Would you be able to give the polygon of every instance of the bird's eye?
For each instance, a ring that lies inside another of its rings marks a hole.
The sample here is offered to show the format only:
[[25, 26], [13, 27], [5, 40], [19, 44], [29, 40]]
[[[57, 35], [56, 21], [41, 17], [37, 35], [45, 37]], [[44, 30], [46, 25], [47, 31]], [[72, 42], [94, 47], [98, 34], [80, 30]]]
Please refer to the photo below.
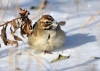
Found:
[[46, 25], [47, 24], [50, 22], [46, 21]]
[[51, 24], [52, 23], [48, 21], [44, 22], [47, 24]]

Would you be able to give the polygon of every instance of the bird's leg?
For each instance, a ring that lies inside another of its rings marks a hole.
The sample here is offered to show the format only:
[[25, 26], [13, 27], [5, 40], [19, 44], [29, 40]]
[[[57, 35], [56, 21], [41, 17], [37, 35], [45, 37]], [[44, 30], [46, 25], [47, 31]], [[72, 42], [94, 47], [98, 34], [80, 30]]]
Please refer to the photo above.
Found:
[[49, 51], [46, 51], [45, 49], [44, 54], [48, 53], [46, 54], [53, 54]]

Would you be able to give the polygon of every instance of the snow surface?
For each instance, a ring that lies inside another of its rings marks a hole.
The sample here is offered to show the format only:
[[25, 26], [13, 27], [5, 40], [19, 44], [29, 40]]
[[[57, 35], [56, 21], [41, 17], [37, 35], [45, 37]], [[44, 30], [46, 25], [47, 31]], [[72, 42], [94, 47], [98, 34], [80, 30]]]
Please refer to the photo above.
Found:
[[[100, 0], [80, 0], [82, 4], [79, 4], [78, 6], [79, 8], [77, 13], [76, 7], [77, 7], [75, 0], [70, 0], [70, 7], [69, 4], [69, 0], [49, 0], [49, 3], [46, 9], [47, 10], [45, 14], [49, 14], [53, 16], [58, 22], [61, 21], [66, 21], [66, 25], [61, 27], [65, 32], [66, 34], [66, 41], [63, 47], [58, 49], [55, 49], [51, 52], [54, 54], [34, 53], [35, 52], [31, 49], [30, 49], [27, 43], [27, 37], [22, 39], [25, 41], [23, 42], [19, 42], [19, 46], [20, 47], [16, 48], [13, 46], [6, 46], [4, 45], [2, 40], [0, 39], [1, 48], [0, 49], [0, 71], [16, 71], [16, 68], [20, 68], [17, 71], [100, 71], [100, 60], [92, 58], [93, 57], [100, 57], [100, 31], [99, 33], [100, 27], [100, 15], [99, 15], [86, 26], [82, 29], [79, 28], [91, 17], [91, 16], [95, 14], [100, 10], [100, 5], [99, 7]], [[31, 13], [30, 18], [39, 14], [40, 12], [38, 13], [37, 10], [29, 10], [30, 6], [38, 6], [38, 3], [39, 5], [41, 1], [39, 0], [20, 0], [19, 2], [19, 6], [23, 8], [27, 8], [30, 12]], [[10, 6], [11, 7], [10, 10], [7, 10], [6, 14], [3, 21], [4, 22], [11, 20], [16, 17], [16, 13], [14, 10], [14, 2], [13, 0]], [[71, 55], [72, 56], [68, 59], [57, 61], [59, 62], [50, 63], [51, 61], [52, 60], [56, 58], [59, 54], [61, 54], [65, 56]], [[7, 35], [7, 36], [9, 39], [13, 39], [10, 34], [9, 28], [8, 26]], [[0, 20], [1, 20], [4, 13], [4, 11], [0, 11]], [[39, 17], [35, 18], [37, 19], [32, 20], [34, 25], [34, 23]], [[17, 32], [16, 34], [21, 37], [19, 33]], [[70, 8], [70, 12], [68, 11]], [[67, 16], [69, 16], [68, 18], [67, 20]], [[51, 8], [49, 7], [54, 6]], [[7, 3], [8, 0], [6, 0]], [[87, 12], [86, 10], [87, 8]]]

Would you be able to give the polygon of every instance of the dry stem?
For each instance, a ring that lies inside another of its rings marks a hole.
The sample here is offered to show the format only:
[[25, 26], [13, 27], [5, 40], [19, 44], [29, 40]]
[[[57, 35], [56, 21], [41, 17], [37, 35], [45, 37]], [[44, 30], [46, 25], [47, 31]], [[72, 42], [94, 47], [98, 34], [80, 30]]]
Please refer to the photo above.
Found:
[[27, 51], [24, 52], [26, 52], [37, 60], [49, 71], [50, 71], [40, 60], [33, 55]]
[[94, 15], [87, 21], [86, 22], [86, 23], [81, 26], [80, 29], [84, 28], [86, 25], [98, 15], [100, 14], [100, 11], [98, 12]]
[[18, 17], [10, 21], [8, 21], [5, 23], [1, 25], [0, 26], [0, 27], [6, 25], [6, 24], [10, 24], [12, 21], [20, 19], [20, 17]]
[[6, 13], [6, 11], [10, 2], [10, 0], [9, 0], [7, 4], [7, 8], [6, 8], [1, 21], [0, 24], [1, 24], [3, 20]]

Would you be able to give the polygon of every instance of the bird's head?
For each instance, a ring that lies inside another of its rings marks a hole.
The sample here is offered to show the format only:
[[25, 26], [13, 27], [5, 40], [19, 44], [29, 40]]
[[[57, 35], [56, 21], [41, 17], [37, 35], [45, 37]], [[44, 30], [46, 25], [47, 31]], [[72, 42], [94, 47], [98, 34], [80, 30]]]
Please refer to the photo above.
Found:
[[57, 28], [58, 24], [57, 23], [52, 16], [48, 15], [43, 15], [39, 20], [39, 22], [41, 26], [42, 29], [47, 30], [53, 30]]

